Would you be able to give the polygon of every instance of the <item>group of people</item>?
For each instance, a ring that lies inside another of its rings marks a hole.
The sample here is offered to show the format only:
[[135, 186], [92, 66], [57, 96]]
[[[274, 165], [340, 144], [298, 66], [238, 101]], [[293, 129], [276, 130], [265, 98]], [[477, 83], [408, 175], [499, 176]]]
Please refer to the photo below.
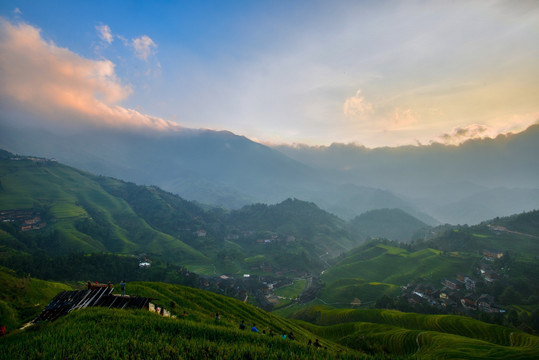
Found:
[[[279, 337], [283, 339], [295, 340], [295, 335], [294, 337], [293, 332], [289, 332], [288, 335], [284, 330]], [[319, 339], [316, 339], [314, 343], [313, 343], [311, 339], [309, 339], [307, 345], [321, 348], [322, 346], [319, 341]], [[239, 329], [242, 330], [246, 330], [247, 327], [244, 320], [243, 319], [240, 325], [239, 324]], [[259, 331], [254, 322], [251, 328], [251, 332], [253, 332], [258, 333]], [[270, 328], [269, 332], [269, 336], [274, 336], [274, 334], [272, 330]], [[266, 330], [262, 330], [262, 334], [266, 336]]]
[[[107, 288], [112, 289], [112, 284], [110, 281], [106, 284], [101, 284], [97, 282], [97, 281], [93, 283], [90, 281], [88, 281], [87, 284], [87, 289], [89, 290], [103, 288]], [[121, 290], [121, 296], [125, 296], [125, 290], [126, 284], [125, 280], [122, 280], [120, 284]]]

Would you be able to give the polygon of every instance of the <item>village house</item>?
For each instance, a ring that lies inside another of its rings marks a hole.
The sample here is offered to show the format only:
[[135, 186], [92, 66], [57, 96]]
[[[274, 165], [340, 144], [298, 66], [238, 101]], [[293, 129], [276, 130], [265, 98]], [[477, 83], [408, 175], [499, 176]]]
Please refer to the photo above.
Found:
[[474, 295], [468, 294], [460, 300], [462, 306], [467, 309], [471, 310], [475, 310], [477, 309], [476, 305], [476, 301], [473, 296]]
[[443, 285], [450, 289], [454, 290], [458, 290], [464, 288], [464, 284], [462, 281], [458, 280], [453, 280], [445, 279], [442, 281], [442, 285]]
[[497, 225], [493, 225], [489, 224], [488, 226], [489, 230], [495, 233], [501, 233], [509, 231], [505, 227]]
[[492, 261], [502, 258], [504, 256], [503, 252], [496, 250], [489, 249], [485, 249], [484, 251], [483, 249], [483, 256], [485, 260]]
[[468, 277], [465, 277], [464, 280], [466, 290], [472, 291], [475, 290], [476, 286], [476, 281]]
[[477, 300], [476, 304], [479, 311], [488, 312], [488, 313], [499, 312], [498, 308], [495, 304], [493, 295], [488, 294], [482, 294]]
[[201, 229], [196, 231], [196, 235], [199, 237], [206, 237], [207, 233], [205, 230]]

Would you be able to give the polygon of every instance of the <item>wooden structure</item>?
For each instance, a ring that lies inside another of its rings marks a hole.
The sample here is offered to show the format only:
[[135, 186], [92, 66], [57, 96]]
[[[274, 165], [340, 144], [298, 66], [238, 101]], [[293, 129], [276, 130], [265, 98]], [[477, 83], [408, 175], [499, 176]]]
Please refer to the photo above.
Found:
[[45, 309], [32, 321], [37, 324], [39, 321], [48, 320], [53, 321], [62, 316], [67, 314], [71, 311], [88, 307], [103, 307], [129, 309], [148, 309], [151, 298], [112, 295], [113, 288], [104, 286], [106, 287], [98, 287], [87, 290], [75, 291], [64, 291], [55, 296]]

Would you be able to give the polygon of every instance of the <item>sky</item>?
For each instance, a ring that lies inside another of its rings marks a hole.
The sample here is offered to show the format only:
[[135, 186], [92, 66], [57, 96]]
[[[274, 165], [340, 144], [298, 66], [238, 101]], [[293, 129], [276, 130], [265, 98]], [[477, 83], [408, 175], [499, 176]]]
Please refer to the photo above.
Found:
[[26, 1], [4, 0], [0, 4], [0, 121], [5, 124], [35, 127], [71, 132], [97, 127], [111, 130], [174, 133], [186, 128], [227, 130], [262, 143], [324, 145], [335, 143], [353, 143], [369, 147], [393, 146], [433, 143], [458, 144], [468, 139], [522, 131], [539, 120], [539, 1], [534, 1], [236, 1]]

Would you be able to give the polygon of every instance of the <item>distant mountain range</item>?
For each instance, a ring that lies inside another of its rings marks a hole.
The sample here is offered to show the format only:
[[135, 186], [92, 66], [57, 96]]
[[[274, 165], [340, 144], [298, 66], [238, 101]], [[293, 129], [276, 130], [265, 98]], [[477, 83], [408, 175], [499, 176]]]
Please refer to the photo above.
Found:
[[[388, 208], [402, 209], [428, 224], [451, 223], [473, 224], [494, 217], [539, 208], [539, 125], [533, 126], [523, 133], [490, 139], [469, 141], [459, 147], [436, 144], [425, 146], [371, 149], [350, 145], [334, 145], [327, 147], [279, 147], [271, 148], [226, 131], [190, 130], [164, 135], [94, 130], [76, 134], [60, 135], [41, 130], [16, 128], [0, 125], [0, 147], [15, 153], [52, 158], [87, 171], [141, 184], [156, 185], [189, 200], [234, 209], [253, 203], [276, 204], [288, 198], [296, 198], [316, 203], [320, 207], [345, 219], [351, 219], [369, 210]], [[503, 193], [503, 201], [492, 200]]]
[[[458, 224], [475, 224], [496, 216], [505, 216], [515, 213], [539, 208], [539, 123], [518, 134], [500, 135], [494, 139], [470, 140], [459, 146], [447, 146], [439, 144], [369, 149], [356, 145], [334, 144], [328, 147], [290, 146], [280, 146], [275, 148], [291, 158], [331, 175], [333, 183], [354, 184], [388, 190], [416, 208], [443, 222]], [[403, 206], [392, 206], [407, 210]]]

